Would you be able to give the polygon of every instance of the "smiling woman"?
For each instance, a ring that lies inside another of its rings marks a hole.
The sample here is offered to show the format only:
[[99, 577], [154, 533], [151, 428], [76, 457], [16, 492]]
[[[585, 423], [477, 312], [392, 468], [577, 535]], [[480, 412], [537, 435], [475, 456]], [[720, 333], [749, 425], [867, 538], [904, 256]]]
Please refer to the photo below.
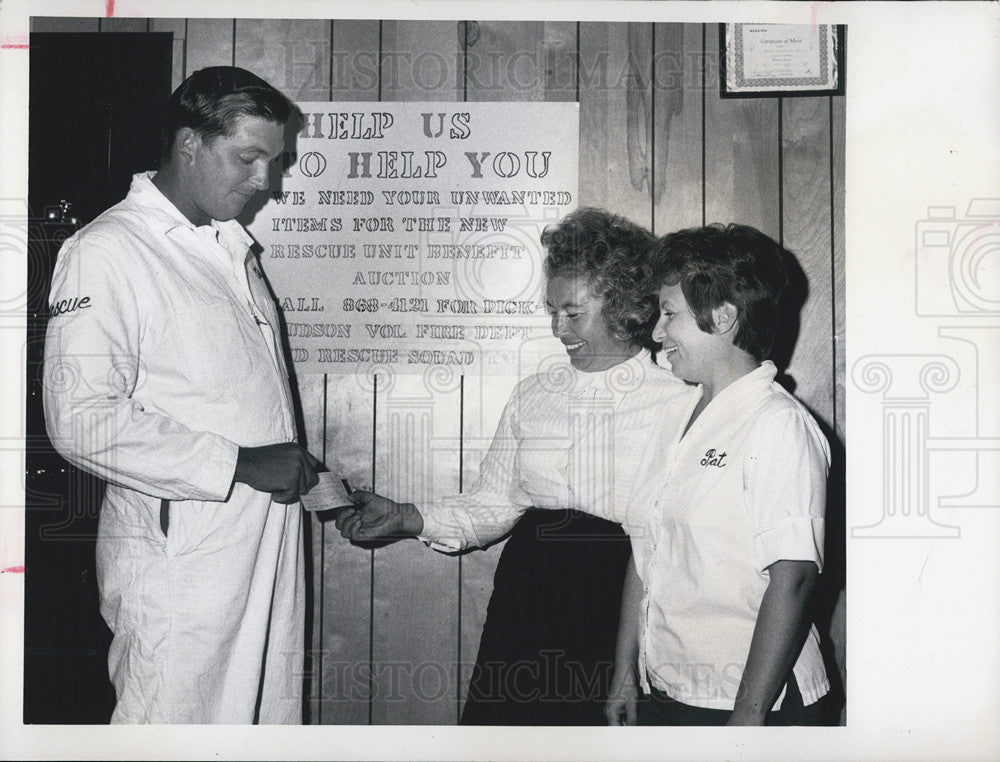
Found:
[[523, 379], [508, 401], [477, 481], [468, 492], [419, 505], [397, 503], [370, 492], [353, 492], [354, 510], [341, 511], [336, 525], [351, 540], [401, 535], [418, 536], [440, 551], [486, 546], [513, 530], [501, 556], [462, 720], [464, 724], [516, 725], [598, 725], [604, 723], [603, 706], [608, 691], [623, 578], [630, 547], [621, 525], [628, 522], [628, 502], [643, 454], [661, 427], [665, 406], [689, 390], [669, 372], [655, 365], [646, 349], [655, 312], [652, 296], [636, 286], [647, 281], [645, 255], [655, 241], [651, 234], [623, 218], [598, 209], [584, 207], [545, 232], [547, 297], [553, 332], [566, 348], [570, 364]]

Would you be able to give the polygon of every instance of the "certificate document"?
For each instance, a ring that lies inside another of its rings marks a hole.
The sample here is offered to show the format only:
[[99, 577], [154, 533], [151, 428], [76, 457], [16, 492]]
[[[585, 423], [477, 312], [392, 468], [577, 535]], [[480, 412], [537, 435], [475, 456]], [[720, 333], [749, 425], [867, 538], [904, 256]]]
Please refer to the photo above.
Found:
[[744, 24], [725, 24], [723, 38], [725, 74], [723, 85], [723, 95], [758, 94], [811, 94], [819, 92], [831, 94], [842, 91], [841, 72], [839, 63], [837, 26], [828, 25]]

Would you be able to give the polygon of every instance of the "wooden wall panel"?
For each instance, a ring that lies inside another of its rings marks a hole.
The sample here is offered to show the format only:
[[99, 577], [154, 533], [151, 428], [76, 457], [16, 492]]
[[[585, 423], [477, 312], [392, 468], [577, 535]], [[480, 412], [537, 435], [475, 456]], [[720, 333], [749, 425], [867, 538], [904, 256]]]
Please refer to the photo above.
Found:
[[[318, 724], [368, 724], [371, 716], [372, 551], [352, 545], [342, 538], [331, 520], [313, 520], [312, 529], [315, 558], [313, 584], [316, 605], [313, 612], [314, 684], [311, 719]], [[314, 375], [300, 377], [299, 388], [311, 451], [323, 450], [328, 468], [347, 479], [353, 488], [371, 488], [375, 480], [374, 451], [375, 398], [377, 382], [374, 376]], [[334, 22], [308, 28], [313, 41], [301, 50], [302, 56], [318, 47], [330, 51], [325, 70], [309, 77], [313, 83], [303, 81], [303, 99], [349, 101], [378, 100], [378, 21]], [[325, 422], [320, 438], [314, 445], [309, 420], [323, 415]], [[361, 60], [370, 62], [367, 78], [361, 83], [351, 67]], [[325, 393], [316, 395], [317, 384]], [[322, 93], [322, 80], [328, 89]]]
[[493, 21], [469, 22], [468, 40], [470, 44], [465, 62], [466, 82], [466, 98], [470, 101], [536, 101], [543, 100], [546, 82], [544, 65], [539, 65], [545, 58], [544, 37], [544, 23], [540, 21]]
[[233, 40], [234, 24], [233, 19], [214, 19], [190, 18], [187, 24], [187, 55], [185, 77], [204, 67], [233, 64], [234, 56]]
[[577, 58], [578, 23], [549, 21], [544, 23], [543, 29], [541, 57], [539, 61], [540, 70], [544, 75], [545, 81], [541, 97], [547, 101], [571, 102], [577, 100], [578, 71]]
[[707, 64], [705, 116], [706, 194], [706, 222], [738, 222], [756, 227], [776, 240], [780, 240], [778, 109], [777, 98], [722, 99], [719, 95], [718, 70], [718, 33], [715, 25], [708, 25], [706, 37]]
[[[373, 679], [372, 720], [373, 724], [445, 724], [454, 722], [457, 679], [459, 560], [432, 551], [415, 541], [406, 540], [373, 551], [372, 664]], [[458, 491], [460, 420], [459, 374], [431, 372], [423, 375], [393, 375], [376, 397], [377, 428], [375, 445], [376, 489], [389, 497], [407, 502], [426, 502]], [[454, 101], [460, 95], [457, 22], [383, 22], [381, 38], [382, 101]]]
[[703, 224], [703, 117], [703, 24], [655, 24], [654, 114], [653, 127], [655, 146], [654, 199], [653, 228], [658, 235], [671, 231]]
[[30, 18], [30, 33], [66, 33], [89, 32], [98, 32], [101, 19], [90, 17], [56, 17], [34, 16]]
[[454, 21], [384, 21], [382, 25], [381, 72], [382, 99], [389, 101], [453, 101], [462, 99], [462, 88], [458, 36], [458, 23]]
[[[456, 718], [459, 614], [458, 610], [459, 562], [455, 557], [435, 552], [414, 539], [383, 546], [374, 551], [373, 612], [373, 724], [451, 724]], [[420, 504], [459, 491], [460, 381], [458, 374], [432, 372], [423, 376], [396, 376], [377, 396], [376, 489], [392, 499]]]
[[[306, 665], [312, 676], [309, 686], [308, 701], [308, 717], [310, 722], [318, 722], [320, 711], [318, 703], [323, 661], [321, 631], [324, 623], [321, 603], [325, 577], [325, 548], [324, 544], [326, 525], [318, 520], [314, 514], [304, 511], [304, 539], [306, 551], [309, 555], [305, 563], [307, 586], [312, 595], [306, 601], [312, 607], [307, 614], [307, 642], [310, 653]], [[321, 374], [300, 374], [294, 380], [295, 386], [294, 393], [298, 396], [301, 415], [300, 443], [322, 462], [326, 464], [327, 458], [325, 435], [327, 410], [326, 403], [325, 377]]]
[[99, 20], [99, 31], [104, 32], [146, 32], [151, 30], [147, 19], [143, 17], [137, 18], [116, 17], [109, 18], [103, 18]]
[[[796, 258], [807, 279], [808, 295], [801, 309], [799, 330], [787, 374], [796, 381], [795, 393], [819, 419], [833, 427], [834, 361], [831, 338], [833, 331], [831, 305], [833, 297], [833, 286], [831, 278], [832, 243], [829, 98], [787, 98], [782, 101], [783, 130], [782, 153], [783, 244]], [[793, 292], [796, 285], [793, 278], [790, 288]]]
[[173, 46], [171, 91], [175, 90], [183, 81], [185, 77], [186, 45], [186, 38], [187, 20], [182, 18], [159, 18], [150, 20], [150, 30], [154, 32], [173, 32]]
[[[313, 706], [313, 721], [319, 724], [367, 724], [370, 720], [371, 603], [372, 599], [372, 552], [349, 543], [341, 537], [330, 519], [313, 523], [314, 546], [318, 546], [319, 555], [314, 564], [314, 587], [317, 605], [313, 615], [314, 648], [318, 656], [314, 663], [317, 684], [321, 689]], [[373, 465], [376, 381], [373, 376], [331, 375], [324, 376], [305, 376], [306, 386], [299, 380], [305, 418], [322, 416], [324, 420], [323, 447], [326, 465], [335, 473], [348, 480], [353, 488], [371, 488], [375, 476]], [[310, 390], [316, 379], [324, 379], [325, 395], [320, 411], [309, 400], [317, 400]]]
[[272, 84], [293, 101], [328, 100], [330, 88], [330, 22], [325, 20], [253, 19], [237, 19], [236, 24], [235, 65], [248, 69]]
[[[648, 142], [651, 131], [651, 84], [641, 63], [643, 50], [648, 54], [652, 47], [652, 24], [582, 23], [580, 27], [580, 52], [579, 69], [580, 91], [580, 173], [579, 200], [581, 206], [604, 206], [645, 226], [651, 226], [651, 203], [649, 180], [652, 174], [652, 159]], [[630, 66], [630, 50], [637, 66]]]
[[331, 57], [331, 86], [330, 97], [332, 101], [378, 101], [380, 96], [380, 74], [381, 22], [368, 20], [334, 20], [332, 24]]

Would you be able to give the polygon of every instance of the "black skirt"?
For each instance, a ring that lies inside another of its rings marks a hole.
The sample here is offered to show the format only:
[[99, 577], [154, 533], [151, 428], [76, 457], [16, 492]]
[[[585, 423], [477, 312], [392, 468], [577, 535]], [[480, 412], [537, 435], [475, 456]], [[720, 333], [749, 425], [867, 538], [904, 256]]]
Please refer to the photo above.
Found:
[[611, 680], [623, 581], [630, 550], [628, 538], [619, 525], [578, 511], [530, 509], [522, 516], [503, 549], [494, 577], [494, 585], [467, 700], [461, 718], [462, 725], [605, 725], [603, 710]]

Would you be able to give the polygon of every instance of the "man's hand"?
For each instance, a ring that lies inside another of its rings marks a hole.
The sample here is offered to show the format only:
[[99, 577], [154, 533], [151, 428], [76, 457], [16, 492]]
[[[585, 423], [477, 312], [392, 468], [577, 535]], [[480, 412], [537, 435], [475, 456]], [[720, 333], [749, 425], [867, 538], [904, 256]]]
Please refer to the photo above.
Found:
[[353, 506], [342, 509], [334, 522], [345, 538], [354, 541], [372, 540], [391, 536], [398, 537], [419, 535], [423, 529], [423, 519], [416, 507], [409, 503], [401, 504], [374, 493], [362, 490], [356, 490], [350, 494]]
[[261, 492], [271, 492], [273, 501], [286, 504], [296, 502], [301, 494], [305, 493], [319, 482], [315, 471], [320, 462], [298, 444], [289, 442], [257, 447], [240, 447], [233, 481], [244, 483]]
[[637, 725], [637, 704], [639, 693], [635, 670], [632, 666], [617, 668], [614, 674], [605, 706], [605, 715], [609, 726]]

